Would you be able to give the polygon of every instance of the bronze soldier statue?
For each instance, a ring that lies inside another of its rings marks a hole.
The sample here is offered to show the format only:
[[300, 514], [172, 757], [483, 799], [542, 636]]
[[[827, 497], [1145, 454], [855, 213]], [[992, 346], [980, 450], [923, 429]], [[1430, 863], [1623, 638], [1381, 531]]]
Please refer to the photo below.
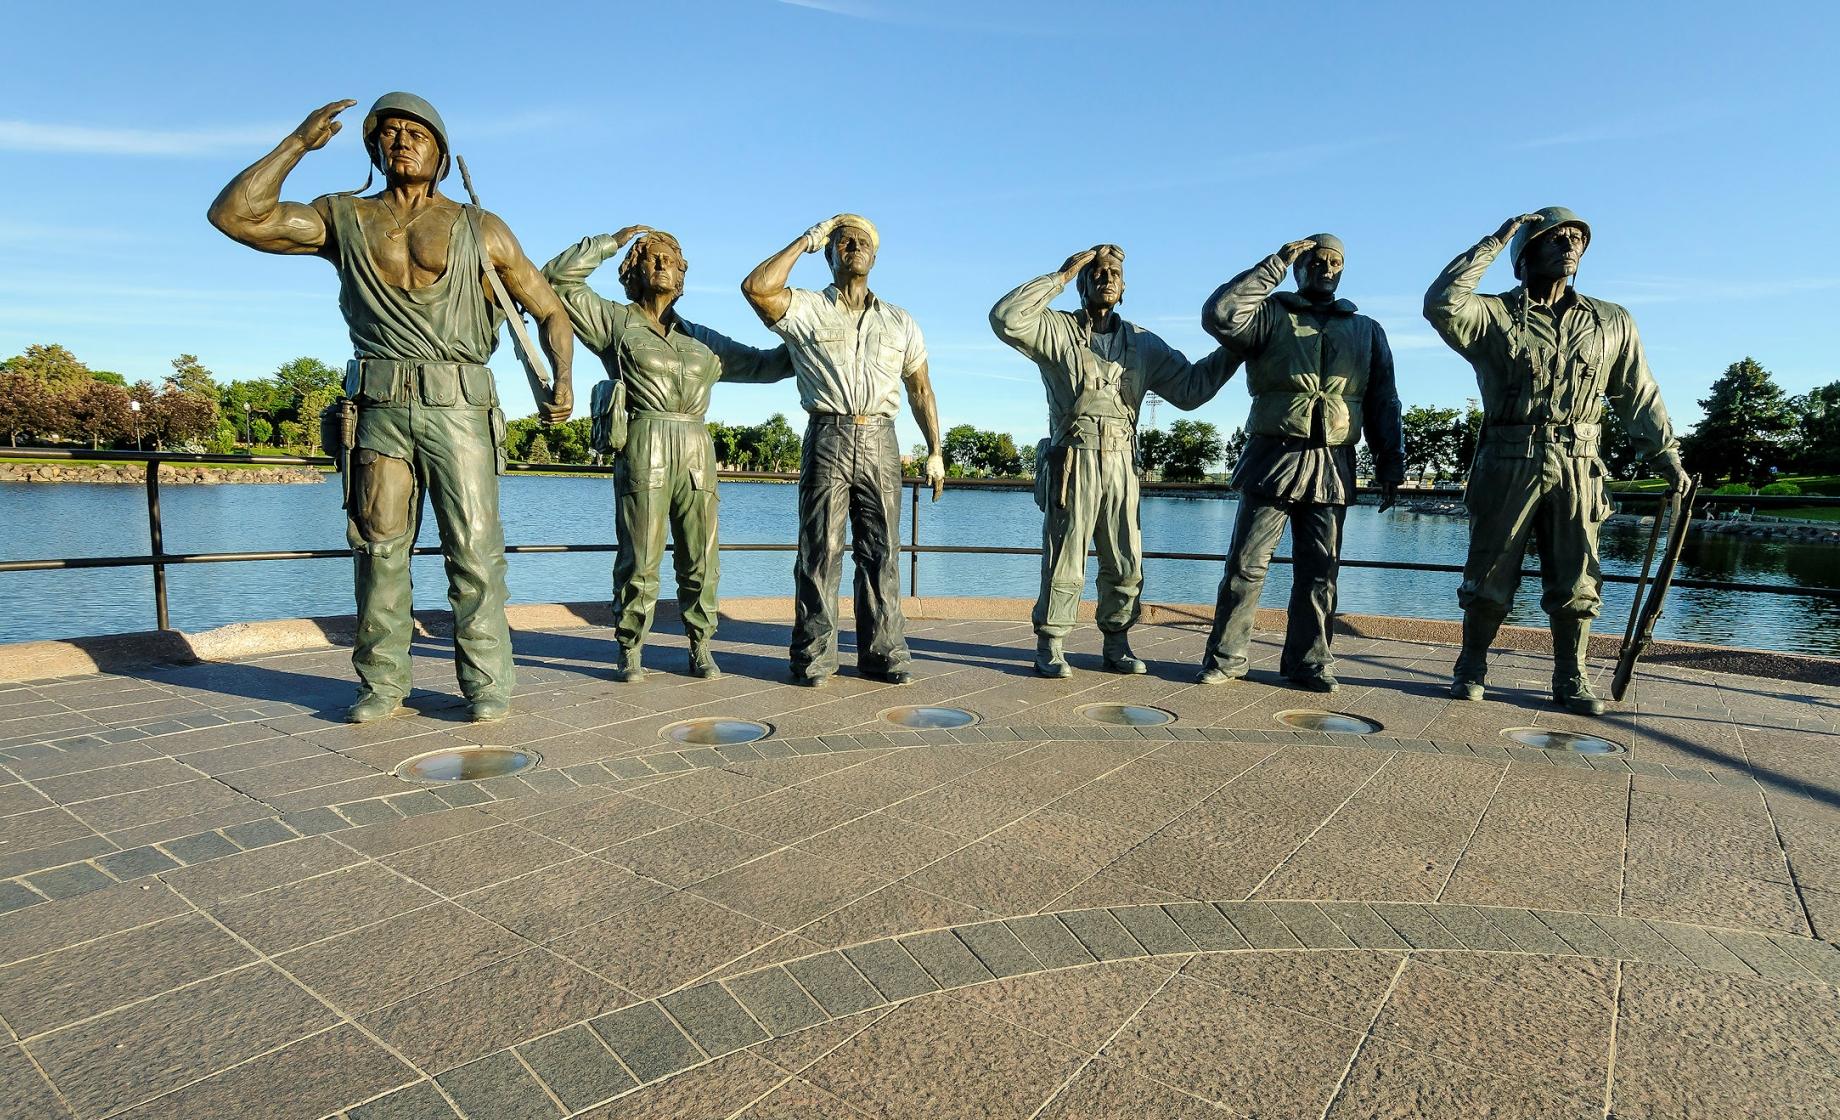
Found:
[[375, 195], [331, 194], [305, 204], [280, 200], [282, 182], [306, 153], [321, 147], [343, 126], [334, 118], [356, 102], [344, 99], [316, 110], [271, 152], [231, 180], [210, 207], [209, 220], [232, 239], [268, 253], [318, 255], [338, 269], [342, 310], [356, 351], [345, 377], [346, 394], [356, 402], [355, 445], [347, 452], [348, 539], [354, 552], [358, 628], [352, 656], [361, 691], [346, 717], [359, 724], [396, 715], [411, 686], [409, 652], [412, 635], [410, 561], [426, 494], [433, 504], [454, 613], [457, 678], [476, 722], [505, 717], [514, 683], [497, 473], [502, 467], [504, 421], [489, 361], [506, 308], [491, 304], [484, 271], [490, 266], [521, 307], [536, 317], [554, 373], [553, 388], [535, 402], [544, 421], [559, 422], [569, 416], [572, 339], [567, 314], [501, 218], [457, 203], [437, 190], [454, 160], [444, 123], [427, 101], [399, 91], [380, 98], [363, 120], [363, 144], [387, 185]]
[[[1238, 367], [1238, 359], [1221, 348], [1194, 364], [1156, 335], [1121, 318], [1114, 310], [1124, 297], [1123, 250], [1106, 243], [1074, 254], [1056, 271], [1027, 282], [998, 300], [989, 317], [997, 336], [1037, 364], [1047, 394], [1050, 437], [1037, 447], [1037, 500], [1044, 512], [1041, 583], [1032, 618], [1038, 640], [1035, 668], [1043, 677], [1071, 677], [1062, 642], [1074, 624], [1084, 582], [1088, 541], [1095, 543], [1099, 561], [1097, 623], [1103, 635], [1103, 665], [1115, 673], [1144, 673], [1147, 666], [1131, 651], [1127, 633], [1140, 615], [1142, 548], [1136, 463], [1136, 423], [1146, 394], [1153, 392], [1183, 410], [1193, 410], [1213, 397]], [[1079, 312], [1050, 310], [1048, 305], [1076, 277], [1082, 306]]]
[[[1203, 329], [1245, 358], [1252, 405], [1247, 423], [1248, 442], [1231, 481], [1239, 491], [1238, 514], [1198, 682], [1216, 684], [1247, 675], [1250, 634], [1270, 559], [1288, 521], [1292, 533], [1293, 579], [1279, 671], [1298, 687], [1323, 692], [1336, 691], [1331, 646], [1341, 539], [1346, 510], [1356, 497], [1355, 444], [1365, 434], [1383, 493], [1379, 509], [1390, 508], [1404, 476], [1401, 413], [1390, 346], [1379, 324], [1336, 295], [1345, 263], [1345, 247], [1335, 235], [1320, 233], [1288, 244], [1216, 290], [1204, 310]], [[1287, 271], [1294, 269], [1297, 291], [1272, 293]]]
[[[642, 648], [652, 626], [667, 526], [670, 531], [681, 617], [689, 645], [689, 670], [700, 678], [721, 675], [709, 648], [718, 620], [717, 463], [705, 415], [715, 381], [769, 383], [793, 376], [786, 346], [763, 350], [747, 347], [677, 314], [688, 266], [677, 239], [668, 233], [634, 225], [611, 235], [590, 236], [550, 261], [543, 272], [563, 302], [582, 341], [601, 358], [610, 378], [624, 385], [622, 394], [608, 394], [609, 407], [625, 410], [611, 425], [627, 427], [623, 447], [613, 447], [618, 543], [613, 578], [616, 639], [622, 651], [621, 677], [628, 682], [643, 678]], [[605, 299], [587, 285], [587, 276], [637, 234], [617, 273], [628, 302]]]
[[[1622, 306], [1578, 294], [1572, 281], [1592, 233], [1587, 224], [1568, 208], [1552, 207], [1511, 219], [1447, 265], [1425, 296], [1424, 314], [1443, 339], [1474, 366], [1483, 400], [1484, 424], [1465, 495], [1472, 534], [1458, 601], [1464, 610], [1462, 649], [1454, 668], [1451, 696], [1472, 701], [1484, 696], [1488, 650], [1513, 600], [1530, 534], [1537, 549], [1554, 649], [1553, 700], [1574, 713], [1595, 716], [1604, 710], [1584, 671], [1591, 623], [1600, 609], [1599, 527], [1611, 512], [1600, 453], [1600, 416], [1606, 398], [1624, 424], [1634, 445], [1677, 490], [1687, 483], [1669, 421], [1632, 319]], [[1477, 295], [1479, 280], [1505, 246], [1521, 285], [1501, 295]]]
[[[837, 671], [836, 607], [846, 520], [851, 527], [859, 669], [865, 676], [895, 684], [906, 684], [912, 677], [899, 591], [898, 538], [901, 461], [894, 421], [903, 385], [929, 450], [925, 471], [937, 501], [943, 492], [945, 475], [937, 414], [923, 337], [909, 313], [872, 293], [867, 282], [879, 250], [879, 233], [860, 215], [842, 214], [818, 223], [756, 267], [743, 282], [741, 291], [764, 323], [788, 343], [803, 406], [811, 416], [803, 443], [799, 487], [799, 539], [795, 573], [795, 618], [790, 653], [792, 681], [820, 687]], [[824, 251], [834, 282], [820, 292], [787, 287], [790, 271], [800, 255]]]

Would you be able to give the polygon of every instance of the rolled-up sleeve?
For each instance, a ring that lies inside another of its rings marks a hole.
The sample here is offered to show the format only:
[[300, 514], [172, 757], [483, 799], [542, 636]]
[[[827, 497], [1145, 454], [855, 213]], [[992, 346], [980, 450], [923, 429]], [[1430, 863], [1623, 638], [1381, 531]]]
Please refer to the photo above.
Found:
[[903, 313], [905, 334], [903, 366], [901, 372], [903, 377], [911, 376], [927, 364], [928, 357], [923, 335], [916, 321], [911, 314]]

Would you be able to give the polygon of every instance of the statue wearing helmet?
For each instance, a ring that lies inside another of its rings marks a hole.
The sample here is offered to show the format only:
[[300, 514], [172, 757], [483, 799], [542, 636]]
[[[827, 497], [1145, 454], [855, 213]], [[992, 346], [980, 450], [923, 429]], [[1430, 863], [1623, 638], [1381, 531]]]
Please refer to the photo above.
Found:
[[[1636, 447], [1676, 490], [1686, 485], [1674, 436], [1632, 318], [1622, 306], [1578, 294], [1571, 282], [1592, 235], [1588, 224], [1567, 208], [1552, 207], [1513, 218], [1449, 264], [1427, 292], [1424, 313], [1441, 337], [1476, 369], [1485, 416], [1466, 495], [1472, 534], [1458, 601], [1464, 610], [1462, 649], [1454, 668], [1451, 696], [1472, 701], [1483, 697], [1489, 647], [1512, 603], [1530, 536], [1537, 549], [1554, 647], [1553, 699], [1573, 713], [1596, 716], [1604, 707], [1589, 685], [1585, 666], [1591, 622], [1601, 608], [1598, 529], [1611, 512], [1599, 450], [1600, 418], [1606, 400], [1616, 411]], [[1478, 295], [1474, 289], [1503, 248], [1508, 247], [1519, 286], [1500, 295]]]
[[355, 407], [349, 446], [341, 449], [346, 486], [347, 536], [354, 553], [358, 623], [352, 658], [361, 690], [346, 718], [360, 723], [394, 716], [411, 687], [409, 650], [413, 631], [409, 566], [426, 496], [435, 510], [453, 610], [457, 677], [475, 721], [507, 715], [513, 684], [502, 525], [499, 518], [497, 473], [502, 469], [504, 421], [489, 360], [507, 309], [493, 305], [486, 292], [487, 269], [494, 271], [517, 303], [538, 320], [555, 383], [536, 403], [546, 422], [568, 418], [572, 338], [567, 313], [500, 218], [441, 196], [438, 185], [454, 163], [447, 130], [439, 114], [422, 97], [398, 92], [380, 97], [363, 120], [363, 144], [386, 187], [372, 196], [344, 191], [299, 204], [280, 200], [282, 182], [307, 152], [323, 147], [342, 126], [335, 118], [356, 102], [336, 101], [313, 112], [277, 148], [233, 179], [213, 202], [208, 217], [226, 236], [264, 252], [319, 255], [339, 270], [339, 303], [355, 347], [343, 388]]

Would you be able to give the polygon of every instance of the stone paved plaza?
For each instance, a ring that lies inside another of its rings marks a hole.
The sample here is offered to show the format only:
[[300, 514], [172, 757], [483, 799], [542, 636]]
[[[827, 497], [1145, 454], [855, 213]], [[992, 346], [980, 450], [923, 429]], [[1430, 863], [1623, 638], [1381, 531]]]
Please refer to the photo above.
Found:
[[[1191, 624], [1141, 628], [1148, 678], [1101, 674], [1093, 630], [1077, 636], [1072, 681], [1036, 679], [1024, 622], [914, 620], [918, 681], [899, 689], [844, 675], [817, 692], [783, 684], [785, 623], [729, 621], [719, 641], [722, 680], [684, 676], [682, 638], [658, 638], [644, 683], [613, 683], [607, 630], [520, 632], [517, 713], [498, 726], [463, 723], [445, 641], [418, 641], [416, 715], [361, 728], [337, 722], [352, 689], [343, 649], [0, 687], [0, 1117], [521, 1119], [525, 1118], [1380, 1117], [1815, 1117], [1840, 1109], [1840, 688], [1659, 667], [1604, 721], [1578, 721], [1544, 703], [1545, 657], [1498, 657], [1490, 702], [1446, 700], [1450, 648], [1379, 638], [1340, 643], [1342, 692], [1324, 697], [1280, 687], [1269, 633], [1252, 680], [1214, 688], [1188, 684], [1205, 632]], [[544, 761], [524, 776], [428, 787], [393, 776], [402, 761], [446, 746], [530, 746]], [[660, 730], [697, 715], [759, 720], [774, 732], [751, 746], [678, 748]], [[1630, 748], [1627, 757], [1592, 757], [1514, 746], [1500, 732], [1526, 726], [1595, 731]], [[980, 717], [971, 728], [909, 733], [878, 718], [895, 704], [958, 705]], [[1290, 731], [1278, 713], [1321, 706], [1374, 719], [1384, 730], [1367, 736]], [[1143, 729], [1093, 724], [1078, 709], [1104, 701], [1158, 706], [1176, 722]]]

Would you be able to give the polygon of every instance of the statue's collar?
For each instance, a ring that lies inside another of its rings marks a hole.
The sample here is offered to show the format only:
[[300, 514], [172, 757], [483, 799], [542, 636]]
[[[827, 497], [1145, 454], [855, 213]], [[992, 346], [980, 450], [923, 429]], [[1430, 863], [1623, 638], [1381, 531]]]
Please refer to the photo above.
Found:
[[1287, 310], [1298, 312], [1313, 312], [1321, 314], [1330, 314], [1343, 317], [1355, 314], [1357, 309], [1355, 304], [1345, 299], [1338, 299], [1326, 304], [1317, 303], [1294, 291], [1276, 292], [1276, 297]]

